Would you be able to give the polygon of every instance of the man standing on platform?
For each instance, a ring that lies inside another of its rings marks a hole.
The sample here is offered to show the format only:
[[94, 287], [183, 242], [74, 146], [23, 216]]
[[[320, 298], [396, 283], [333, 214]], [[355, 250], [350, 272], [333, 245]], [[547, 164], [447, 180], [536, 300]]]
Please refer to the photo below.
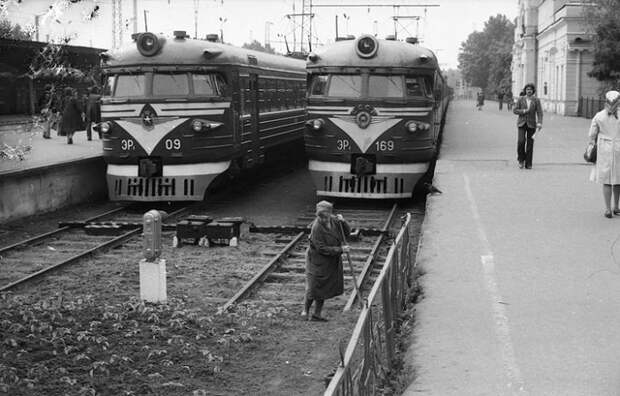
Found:
[[524, 95], [519, 97], [513, 110], [513, 113], [518, 115], [517, 123], [518, 129], [517, 152], [519, 168], [531, 169], [532, 165], [533, 156], [534, 134], [542, 128], [543, 113], [540, 101], [535, 95], [536, 89], [534, 84], [530, 83], [524, 87]]

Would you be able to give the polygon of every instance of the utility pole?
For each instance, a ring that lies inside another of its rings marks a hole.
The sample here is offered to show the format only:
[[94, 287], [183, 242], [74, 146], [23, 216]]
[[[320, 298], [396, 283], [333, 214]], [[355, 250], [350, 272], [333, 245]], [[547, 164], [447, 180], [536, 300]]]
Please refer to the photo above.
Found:
[[112, 43], [112, 47], [115, 48], [122, 46], [123, 28], [122, 7], [121, 0], [112, 0], [112, 32], [113, 38]]
[[301, 23], [300, 52], [304, 53], [304, 42], [306, 38], [306, 29], [308, 29], [309, 33], [307, 37], [311, 40], [312, 34], [312, 19], [314, 15], [312, 12], [312, 6], [313, 8], [312, 0], [302, 0], [302, 13], [295, 13], [295, 4], [293, 3], [293, 14], [287, 14], [286, 17], [292, 20], [294, 25], [293, 36], [293, 52], [295, 52], [296, 46], [296, 28], [295, 18], [300, 17], [302, 18]]
[[137, 0], [133, 0], [133, 32], [131, 33], [137, 33], [138, 31], [138, 26], [137, 13], [138, 7]]
[[195, 0], [193, 1], [194, 11], [194, 26], [195, 30], [194, 39], [197, 39], [198, 37], [198, 16], [199, 0]]

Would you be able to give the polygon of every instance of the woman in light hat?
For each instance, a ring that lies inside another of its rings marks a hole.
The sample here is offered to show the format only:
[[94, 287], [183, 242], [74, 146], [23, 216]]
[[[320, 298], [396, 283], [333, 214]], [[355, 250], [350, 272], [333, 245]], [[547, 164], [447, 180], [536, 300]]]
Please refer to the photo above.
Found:
[[[592, 171], [590, 179], [603, 185], [603, 194], [606, 209], [604, 215], [608, 218], [612, 218], [613, 215], [620, 215], [620, 210], [618, 206], [620, 194], [620, 121], [618, 118], [618, 108], [620, 104], [620, 92], [611, 90], [605, 94], [606, 101], [605, 108], [596, 114], [593, 118], [588, 135], [591, 141], [597, 143], [597, 157], [595, 166]], [[613, 193], [613, 211], [612, 208], [612, 191]]]
[[306, 253], [306, 293], [304, 307], [302, 315], [308, 317], [311, 306], [315, 303], [314, 313], [308, 319], [315, 321], [328, 321], [321, 314], [325, 300], [342, 294], [344, 285], [342, 254], [350, 252], [350, 247], [346, 243], [343, 236], [349, 234], [350, 227], [341, 215], [333, 216], [333, 205], [326, 201], [321, 201], [316, 206], [316, 218], [312, 225], [309, 240], [309, 247]]

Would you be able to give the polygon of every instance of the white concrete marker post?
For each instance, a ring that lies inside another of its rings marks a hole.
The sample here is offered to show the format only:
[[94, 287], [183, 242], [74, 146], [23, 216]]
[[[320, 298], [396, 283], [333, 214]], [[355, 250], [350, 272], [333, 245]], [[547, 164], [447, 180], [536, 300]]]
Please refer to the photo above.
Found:
[[166, 271], [165, 260], [160, 258], [161, 252], [161, 233], [163, 216], [158, 210], [149, 210], [143, 217], [144, 249], [143, 251], [145, 259], [140, 260], [139, 266], [140, 288], [140, 299], [150, 302], [165, 302], [167, 298]]

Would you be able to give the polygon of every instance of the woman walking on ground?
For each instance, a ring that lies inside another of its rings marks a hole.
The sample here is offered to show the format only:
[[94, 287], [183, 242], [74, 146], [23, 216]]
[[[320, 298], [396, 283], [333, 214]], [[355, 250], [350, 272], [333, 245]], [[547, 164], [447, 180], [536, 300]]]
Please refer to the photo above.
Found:
[[[606, 209], [604, 215], [608, 218], [612, 218], [612, 214], [620, 215], [620, 210], [618, 206], [620, 194], [620, 121], [618, 118], [618, 108], [620, 104], [620, 92], [616, 91], [610, 91], [605, 94], [606, 101], [605, 108], [596, 114], [593, 118], [588, 135], [591, 141], [597, 143], [597, 157], [595, 166], [592, 171], [590, 179], [603, 185], [603, 195]], [[612, 191], [613, 193], [613, 211], [612, 208]]]
[[518, 115], [517, 124], [518, 128], [517, 153], [519, 168], [531, 169], [532, 165], [533, 155], [534, 136], [536, 132], [541, 130], [543, 119], [543, 113], [540, 101], [535, 95], [536, 91], [534, 84], [529, 83], [523, 88], [524, 95], [519, 97], [513, 110], [513, 113]]
[[306, 253], [306, 293], [304, 307], [302, 315], [308, 318], [311, 305], [315, 303], [314, 313], [309, 319], [315, 321], [328, 321], [321, 314], [325, 300], [342, 294], [344, 290], [344, 284], [342, 254], [350, 252], [350, 247], [346, 244], [343, 235], [348, 235], [350, 231], [349, 226], [340, 213], [337, 217], [333, 215], [333, 205], [326, 201], [321, 201], [316, 206], [316, 218], [312, 224], [309, 240], [309, 247]]
[[64, 105], [62, 113], [62, 121], [60, 135], [63, 136], [67, 135], [67, 144], [73, 144], [73, 134], [82, 127], [83, 110], [81, 105], [73, 88], [67, 86], [64, 91]]

